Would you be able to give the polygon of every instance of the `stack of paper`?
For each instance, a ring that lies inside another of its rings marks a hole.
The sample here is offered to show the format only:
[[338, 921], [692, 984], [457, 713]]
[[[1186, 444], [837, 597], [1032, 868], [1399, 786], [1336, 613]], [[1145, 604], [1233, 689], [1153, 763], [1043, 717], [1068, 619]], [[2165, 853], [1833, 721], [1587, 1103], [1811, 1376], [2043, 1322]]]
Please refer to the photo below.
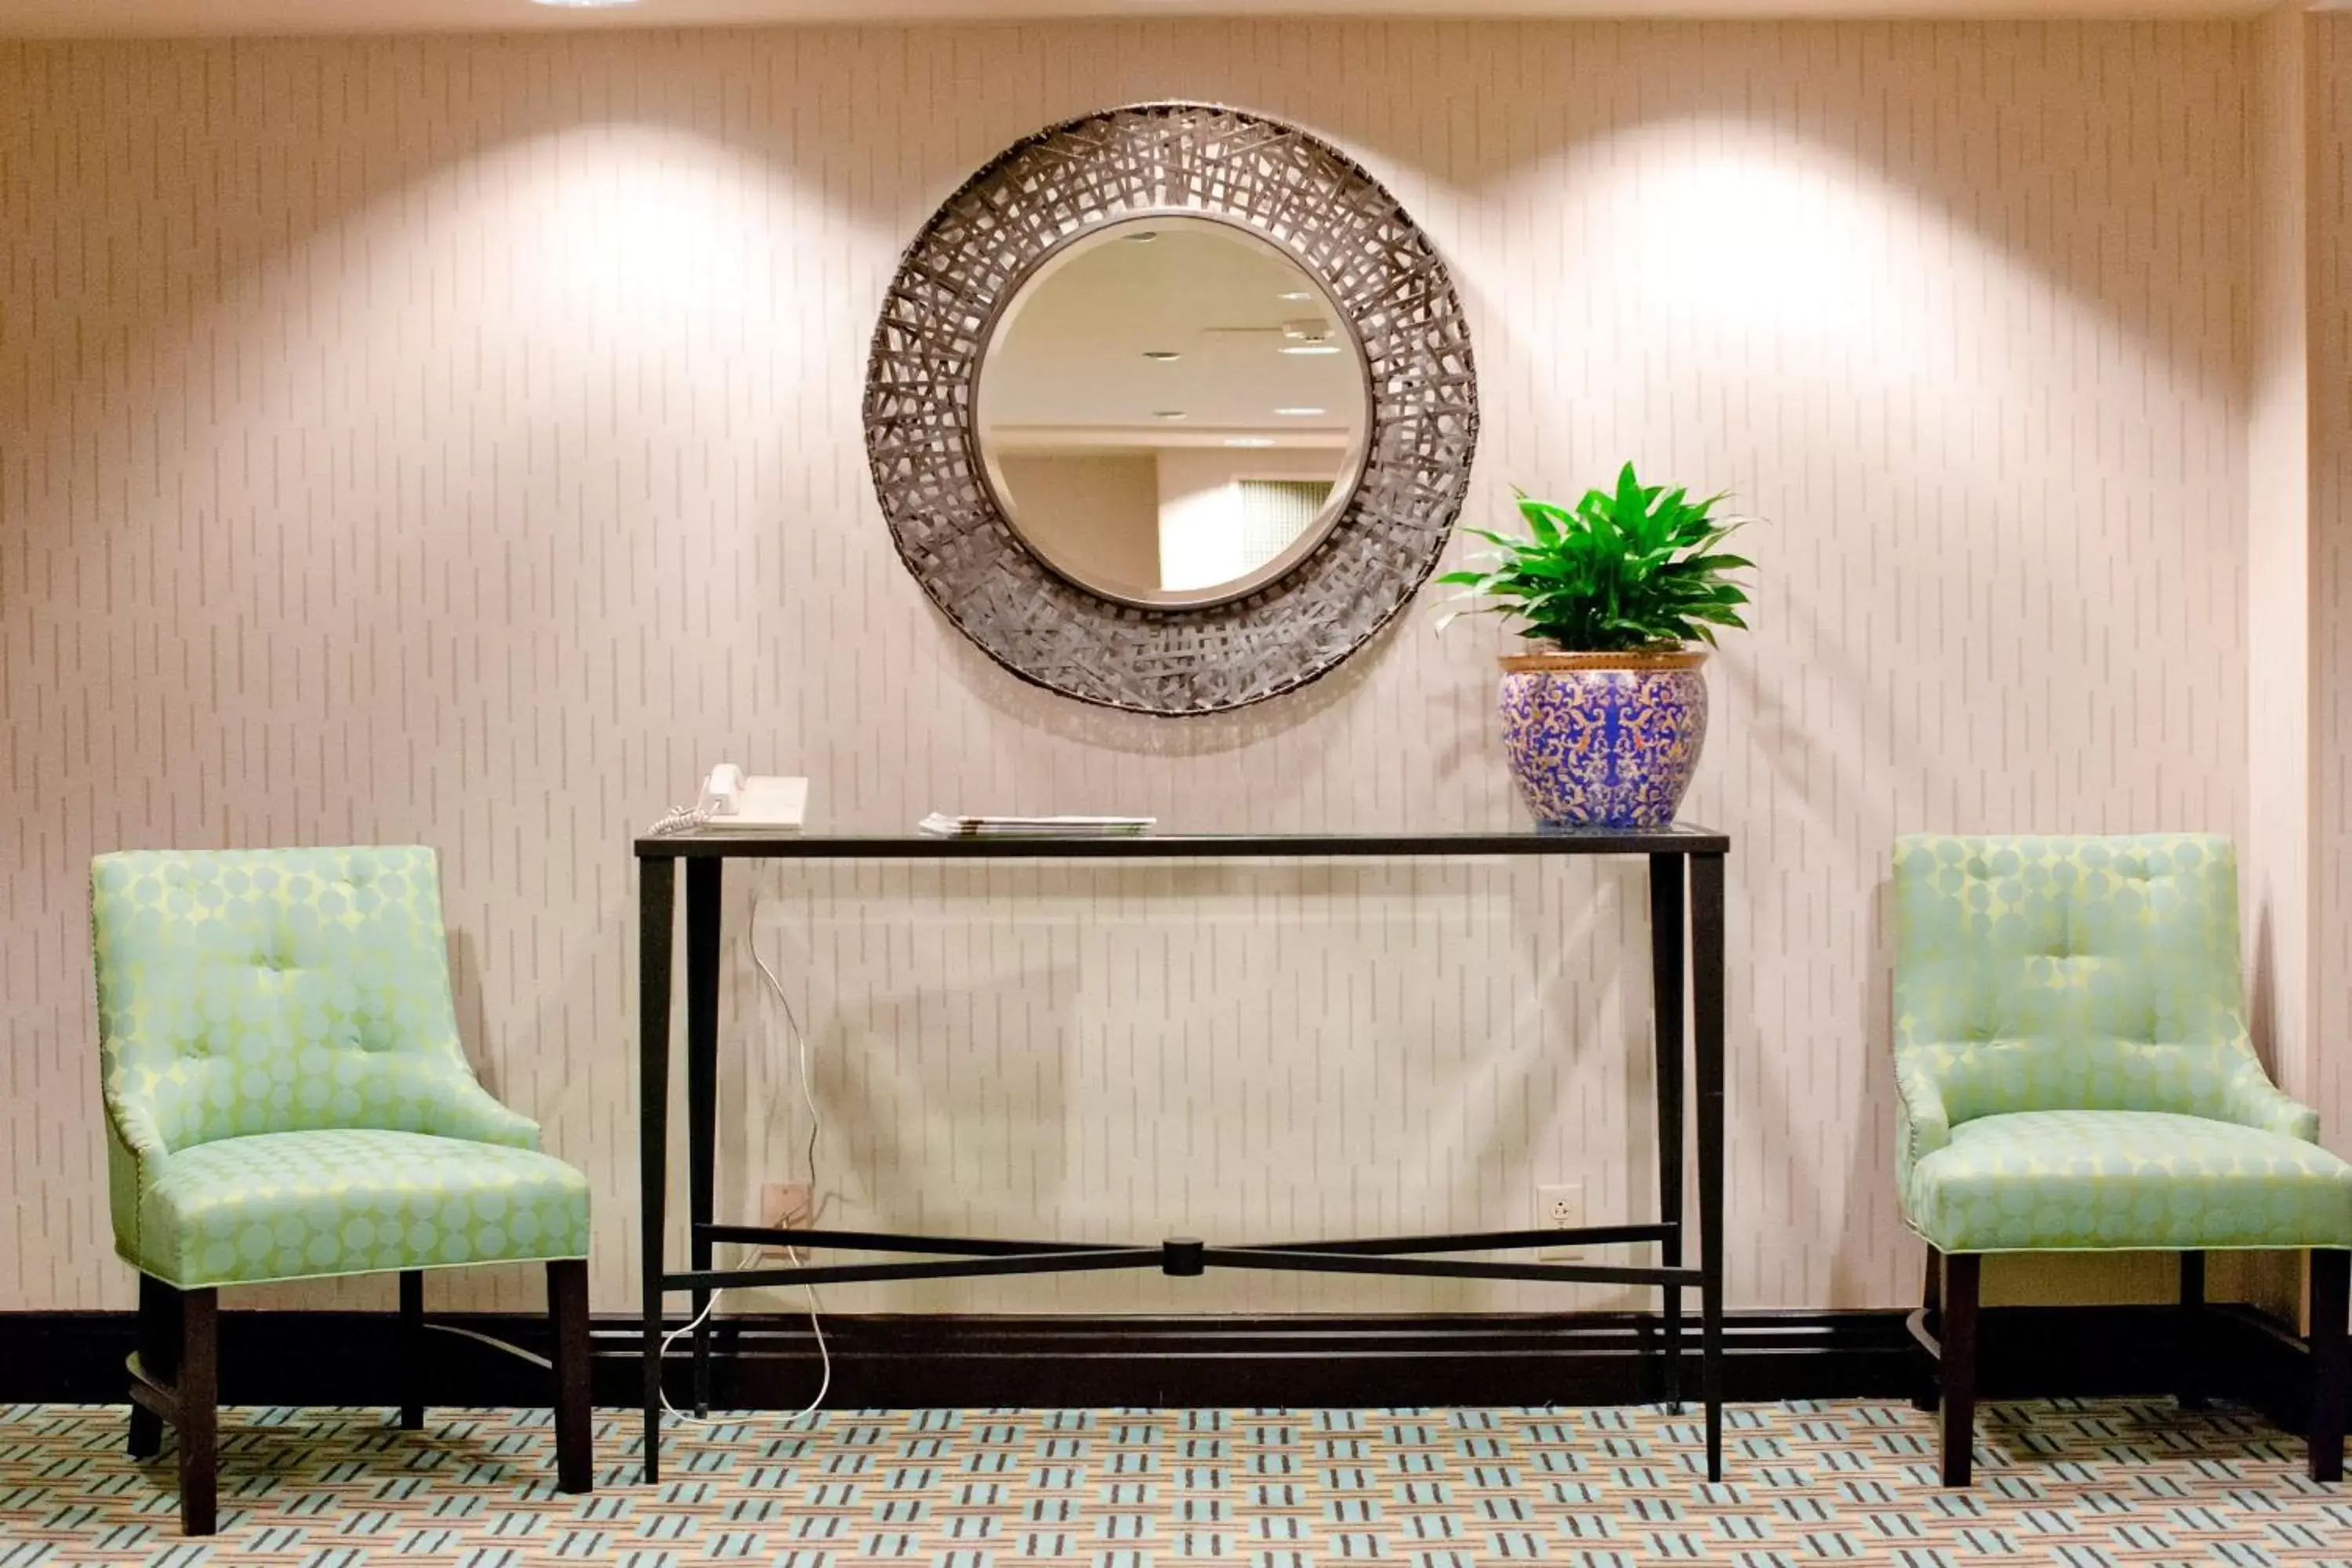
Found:
[[1156, 824], [1156, 817], [1102, 816], [953, 816], [934, 812], [917, 825], [922, 833], [942, 837], [1044, 837], [1139, 835], [1149, 832]]

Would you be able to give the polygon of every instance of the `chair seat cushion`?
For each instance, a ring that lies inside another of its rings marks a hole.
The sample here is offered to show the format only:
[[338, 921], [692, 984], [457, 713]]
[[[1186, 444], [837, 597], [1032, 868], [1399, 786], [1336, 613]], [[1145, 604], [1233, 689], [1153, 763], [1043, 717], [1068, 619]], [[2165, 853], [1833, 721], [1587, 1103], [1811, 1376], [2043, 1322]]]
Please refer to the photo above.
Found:
[[2352, 1247], [2352, 1166], [2314, 1143], [2228, 1122], [2170, 1112], [2048, 1110], [1985, 1116], [1954, 1126], [1948, 1144], [1917, 1161], [1905, 1205], [1913, 1228], [1945, 1252]]
[[125, 1255], [145, 1272], [183, 1289], [454, 1265], [585, 1257], [589, 1247], [589, 1188], [584, 1175], [561, 1160], [527, 1149], [394, 1131], [331, 1130], [257, 1134], [215, 1141], [173, 1152], [141, 1197], [136, 1237]]

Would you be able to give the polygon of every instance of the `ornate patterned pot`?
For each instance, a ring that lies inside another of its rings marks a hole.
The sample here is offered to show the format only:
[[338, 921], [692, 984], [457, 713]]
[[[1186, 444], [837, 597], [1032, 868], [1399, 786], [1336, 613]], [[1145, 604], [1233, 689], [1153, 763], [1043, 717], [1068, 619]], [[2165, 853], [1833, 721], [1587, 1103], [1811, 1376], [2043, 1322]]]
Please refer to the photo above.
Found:
[[1708, 708], [1701, 650], [1654, 653], [1548, 653], [1504, 657], [1498, 706], [1513, 777], [1538, 819], [1547, 826], [1652, 827], [1670, 826], [1697, 763], [1706, 733]]

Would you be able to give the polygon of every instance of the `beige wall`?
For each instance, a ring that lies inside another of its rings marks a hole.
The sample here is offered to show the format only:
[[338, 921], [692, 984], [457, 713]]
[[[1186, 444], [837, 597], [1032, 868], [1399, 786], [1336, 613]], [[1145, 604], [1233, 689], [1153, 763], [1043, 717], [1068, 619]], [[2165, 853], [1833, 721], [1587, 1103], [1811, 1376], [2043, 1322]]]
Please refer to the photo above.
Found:
[[2257, 1038], [2283, 1088], [2307, 1094], [2313, 1080], [2308, 912], [2311, 831], [2312, 414], [2311, 371], [2310, 74], [2313, 65], [2305, 16], [2282, 9], [2252, 26], [2247, 147], [2254, 210], [2248, 301], [2252, 402], [2248, 449], [2249, 663], [2248, 748], [2252, 805], [2242, 872]]
[[[1329, 680], [1289, 700], [1205, 722], [1152, 722], [1074, 707], [1006, 677], [954, 636], [896, 561], [867, 485], [857, 414], [867, 332], [898, 248], [940, 198], [1011, 140], [1062, 115], [1162, 95], [1245, 104], [1331, 136], [1393, 187], [1449, 257], [1475, 327], [1486, 421], [1471, 515], [1501, 520], [1509, 486], [1567, 491], [1632, 458], [1756, 512], [1757, 629], [1713, 662], [1716, 726], [1688, 815], [1733, 832], [1730, 1292], [1741, 1307], [1889, 1304], [1916, 1287], [1891, 1193], [1884, 856], [1905, 828], [2247, 829], [2246, 29], [2226, 25], [1381, 26], [1200, 23], [310, 44], [0, 47], [0, 1307], [127, 1306], [130, 1277], [109, 1255], [89, 1011], [85, 859], [117, 845], [425, 840], [441, 847], [468, 1043], [488, 1080], [594, 1179], [600, 1303], [634, 1298], [633, 874], [625, 840], [719, 758], [812, 775], [817, 819], [900, 825], [934, 807], [1155, 811], [1181, 825], [1374, 828], [1513, 820], [1489, 710], [1499, 630], [1412, 616]], [[770, 873], [731, 883], [724, 1191], [741, 1203], [796, 1147], [793, 1095], [739, 938], [750, 926], [811, 1023], [830, 1219], [1113, 1237], [1259, 1237], [1523, 1222], [1537, 1181], [1582, 1180], [1597, 1216], [1652, 1201], [1642, 889], [1631, 868], [1440, 866]], [[835, 1309], [1463, 1307], [1559, 1301], [1524, 1290], [1216, 1276], [830, 1293]], [[434, 1285], [435, 1301], [530, 1301], [521, 1276]]]
[[2324, 1114], [2332, 1148], [2352, 1154], [2352, 1069], [2345, 1057], [2352, 1034], [2352, 996], [2343, 982], [2352, 972], [2352, 619], [2344, 611], [2352, 602], [2352, 16], [2326, 15], [2309, 18], [2314, 111], [2311, 191], [2313, 456], [2311, 493], [2315, 565], [2313, 666], [2317, 690], [2315, 731], [2317, 852], [2314, 858], [2315, 964], [2329, 981], [2318, 990], [2313, 1092]]

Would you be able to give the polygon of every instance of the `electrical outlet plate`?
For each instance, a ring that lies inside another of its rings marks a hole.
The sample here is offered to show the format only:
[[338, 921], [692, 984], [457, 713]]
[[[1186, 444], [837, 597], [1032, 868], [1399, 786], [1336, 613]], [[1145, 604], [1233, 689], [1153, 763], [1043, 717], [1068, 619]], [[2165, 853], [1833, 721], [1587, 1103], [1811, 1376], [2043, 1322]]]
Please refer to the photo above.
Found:
[[[1547, 1184], [1536, 1187], [1534, 1229], [1574, 1229], [1586, 1225], [1583, 1187], [1581, 1184]], [[1538, 1248], [1537, 1256], [1538, 1261], [1576, 1261], [1583, 1257], [1583, 1249], [1573, 1243]]]
[[[771, 1183], [762, 1184], [761, 1198], [761, 1226], [776, 1228], [808, 1228], [814, 1222], [812, 1190], [806, 1183]], [[777, 1246], [762, 1247], [759, 1255], [761, 1261], [784, 1264], [793, 1262], [785, 1247]], [[806, 1258], [809, 1249], [802, 1248], [802, 1258]]]

